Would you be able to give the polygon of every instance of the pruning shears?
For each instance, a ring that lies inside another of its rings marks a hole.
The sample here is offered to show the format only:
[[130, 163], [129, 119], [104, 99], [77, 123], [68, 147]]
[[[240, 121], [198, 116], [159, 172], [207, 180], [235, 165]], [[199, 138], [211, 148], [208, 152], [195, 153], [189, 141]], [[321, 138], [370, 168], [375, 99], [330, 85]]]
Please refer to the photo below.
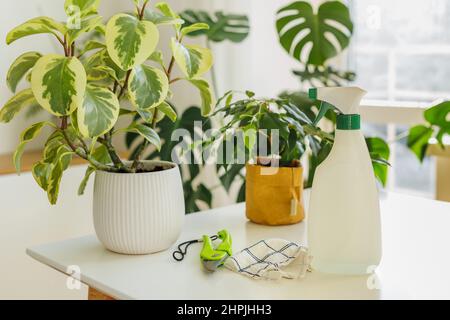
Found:
[[[211, 236], [204, 235], [201, 239], [189, 241], [183, 243], [178, 246], [178, 250], [173, 253], [173, 258], [177, 261], [182, 261], [187, 253], [187, 250], [190, 245], [197, 243], [203, 243], [203, 247], [200, 253], [200, 259], [202, 264], [207, 271], [214, 272], [223, 265], [228, 258], [232, 256], [232, 238], [230, 233], [226, 230], [222, 230], [217, 233], [217, 235]], [[214, 241], [221, 240], [221, 244], [220, 242], [216, 247]]]

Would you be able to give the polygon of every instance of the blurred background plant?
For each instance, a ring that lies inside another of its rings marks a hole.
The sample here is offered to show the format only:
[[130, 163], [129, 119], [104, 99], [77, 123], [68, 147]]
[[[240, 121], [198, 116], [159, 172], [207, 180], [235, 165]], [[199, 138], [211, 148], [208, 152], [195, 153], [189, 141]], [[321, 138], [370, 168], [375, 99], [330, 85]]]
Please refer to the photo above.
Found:
[[[184, 20], [186, 27], [193, 26], [200, 23], [208, 24], [209, 30], [198, 30], [190, 33], [186, 36], [195, 38], [202, 37], [208, 48], [212, 49], [214, 43], [220, 43], [225, 41], [229, 41], [233, 43], [239, 43], [245, 40], [248, 36], [250, 32], [249, 20], [246, 15], [218, 11], [213, 14], [202, 10], [193, 10], [189, 9], [179, 13], [180, 19]], [[172, 155], [175, 151], [175, 147], [182, 141], [194, 136], [196, 128], [195, 123], [201, 123], [205, 120], [202, 116], [200, 107], [192, 106], [179, 115], [177, 121], [173, 122], [166, 118], [157, 124], [157, 131], [161, 137], [162, 143], [161, 152], [154, 149], [148, 154], [146, 159], [152, 160], [157, 159], [168, 161], [172, 161]], [[189, 164], [180, 165], [183, 181], [186, 210], [187, 213], [198, 212], [201, 208], [211, 208], [213, 201], [213, 191], [200, 181], [202, 173], [207, 166], [196, 163], [192, 158]], [[126, 144], [131, 156], [140, 148], [143, 142], [139, 136], [130, 132], [126, 137]], [[220, 96], [218, 81], [214, 65], [210, 71], [213, 90], [216, 96]], [[185, 130], [186, 136], [180, 137], [180, 141], [172, 141], [171, 133], [176, 129], [180, 129]], [[203, 125], [204, 130], [211, 129], [212, 125], [209, 121], [208, 123]], [[173, 105], [174, 110], [179, 110], [181, 109]]]
[[410, 128], [407, 137], [407, 147], [411, 150], [421, 163], [423, 162], [427, 155], [427, 152], [431, 141], [436, 141], [442, 149], [445, 149], [445, 138], [450, 135], [450, 101], [445, 101], [425, 111], [424, 114], [425, 123]]
[[[280, 9], [277, 14], [276, 27], [281, 45], [289, 55], [299, 62], [300, 69], [292, 71], [294, 75], [298, 76], [300, 83], [300, 89], [295, 91], [285, 91], [280, 94], [280, 98], [287, 101], [300, 112], [306, 116], [311, 124], [316, 124], [320, 109], [320, 103], [309, 99], [307, 91], [310, 87], [339, 86], [346, 85], [354, 80], [357, 76], [353, 71], [339, 70], [332, 66], [332, 59], [338, 58], [349, 45], [353, 34], [353, 24], [348, 7], [339, 1], [331, 1], [323, 3], [315, 12], [310, 2], [304, 1], [296, 1]], [[320, 139], [314, 135], [305, 135], [303, 143], [308, 150], [307, 160], [304, 164], [308, 171], [305, 181], [305, 187], [308, 188], [312, 186], [315, 170], [326, 158], [331, 150], [334, 138], [336, 114], [331, 109], [325, 113], [320, 125], [332, 139]], [[378, 180], [384, 187], [387, 183], [388, 173], [387, 160], [389, 159], [390, 151], [388, 144], [382, 139], [378, 137], [367, 137], [366, 141], [373, 160], [374, 172]], [[228, 192], [235, 181], [244, 185], [245, 179], [242, 172], [245, 166], [236, 164], [226, 166], [220, 165], [222, 174], [221, 180], [224, 187]], [[242, 192], [239, 192], [238, 201], [243, 201]], [[246, 188], [242, 185], [241, 190]]]

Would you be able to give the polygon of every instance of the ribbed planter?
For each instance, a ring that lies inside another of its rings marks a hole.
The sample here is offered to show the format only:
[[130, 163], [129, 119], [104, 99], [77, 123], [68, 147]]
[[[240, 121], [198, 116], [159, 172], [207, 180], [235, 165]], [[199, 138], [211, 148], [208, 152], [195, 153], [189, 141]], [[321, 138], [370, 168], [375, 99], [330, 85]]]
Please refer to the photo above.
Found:
[[134, 255], [156, 253], [167, 249], [176, 242], [181, 232], [184, 220], [185, 213], [183, 189], [179, 168], [174, 164], [166, 162], [152, 161], [146, 161], [145, 167], [163, 166], [169, 169], [155, 172], [132, 174], [121, 174], [98, 171], [96, 175], [94, 189], [94, 201], [93, 210], [94, 224], [97, 236], [106, 248], [117, 253]]

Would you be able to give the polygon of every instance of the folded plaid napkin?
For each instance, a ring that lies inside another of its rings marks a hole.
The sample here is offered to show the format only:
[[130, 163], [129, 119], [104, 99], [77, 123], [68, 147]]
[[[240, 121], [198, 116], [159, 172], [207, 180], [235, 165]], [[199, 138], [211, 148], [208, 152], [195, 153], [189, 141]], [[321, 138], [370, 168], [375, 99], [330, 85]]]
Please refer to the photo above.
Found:
[[231, 270], [254, 279], [264, 279], [277, 280], [282, 278], [291, 279], [303, 278], [310, 267], [311, 257], [309, 256], [308, 249], [290, 241], [279, 239], [270, 239], [260, 241], [252, 246], [241, 251], [226, 260], [225, 267]]

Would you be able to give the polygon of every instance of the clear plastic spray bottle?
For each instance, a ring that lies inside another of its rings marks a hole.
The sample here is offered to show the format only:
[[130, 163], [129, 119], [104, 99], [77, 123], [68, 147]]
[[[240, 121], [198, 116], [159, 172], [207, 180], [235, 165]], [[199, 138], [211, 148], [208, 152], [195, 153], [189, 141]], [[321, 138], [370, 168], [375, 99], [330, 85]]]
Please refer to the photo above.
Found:
[[359, 112], [359, 105], [366, 92], [360, 88], [352, 87], [310, 89], [310, 97], [332, 105], [338, 110], [337, 125], [334, 145], [328, 157], [317, 169], [314, 178], [308, 214], [308, 245], [313, 256], [312, 265], [313, 269], [321, 272], [339, 274], [365, 274], [375, 266], [379, 265], [382, 253], [379, 196], [370, 156], [361, 128], [361, 122]]

